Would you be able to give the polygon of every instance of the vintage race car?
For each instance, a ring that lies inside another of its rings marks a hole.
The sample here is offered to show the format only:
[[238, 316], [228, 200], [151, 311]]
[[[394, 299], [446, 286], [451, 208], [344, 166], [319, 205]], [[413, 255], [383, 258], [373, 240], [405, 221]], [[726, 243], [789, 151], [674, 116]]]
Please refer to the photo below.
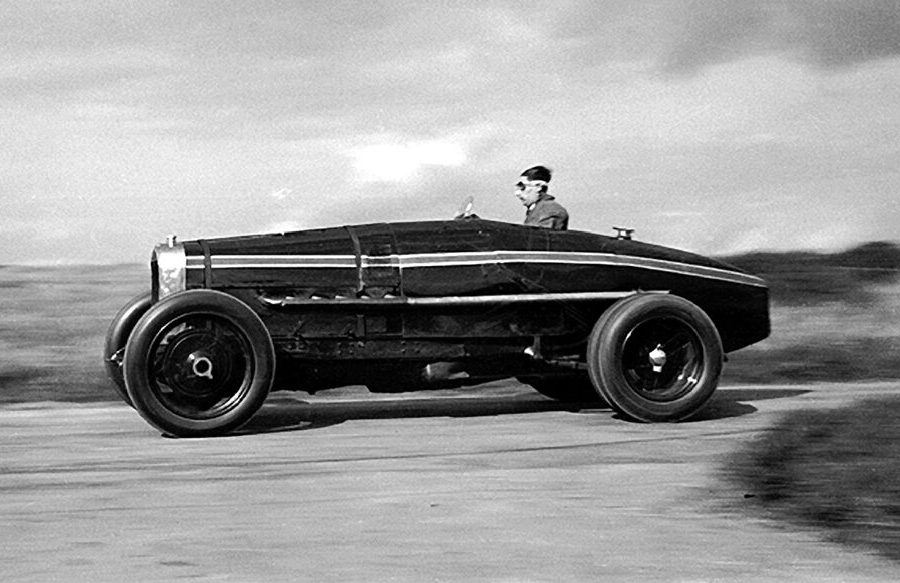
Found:
[[365, 385], [372, 392], [394, 392], [469, 385], [512, 376], [557, 400], [603, 400], [623, 417], [646, 422], [682, 421], [700, 411], [718, 385], [725, 354], [761, 340], [769, 335], [768, 288], [763, 280], [714, 259], [631, 240], [630, 233], [612, 237], [578, 231], [559, 231], [472, 218], [462, 220], [368, 224], [283, 233], [177, 242], [173, 237], [153, 250], [150, 263], [151, 289], [125, 306], [114, 318], [107, 336], [104, 359], [119, 395], [160, 431], [182, 437], [228, 433], [251, 419], [271, 390], [315, 391], [345, 385]]

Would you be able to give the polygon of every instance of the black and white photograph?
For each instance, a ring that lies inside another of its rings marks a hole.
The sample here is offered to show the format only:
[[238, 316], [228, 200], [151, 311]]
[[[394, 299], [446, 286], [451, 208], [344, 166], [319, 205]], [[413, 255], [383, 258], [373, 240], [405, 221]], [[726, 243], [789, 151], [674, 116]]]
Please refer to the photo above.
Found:
[[900, 0], [443, 0], [311, 1], [7, 0], [0, 9], [0, 507], [0, 579], [11, 582], [486, 582], [888, 582], [900, 573]]

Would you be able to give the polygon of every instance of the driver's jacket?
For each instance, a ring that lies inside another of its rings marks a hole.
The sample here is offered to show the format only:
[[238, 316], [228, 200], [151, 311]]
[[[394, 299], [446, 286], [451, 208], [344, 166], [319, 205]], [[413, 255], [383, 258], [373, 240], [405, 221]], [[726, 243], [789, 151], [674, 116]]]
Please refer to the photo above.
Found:
[[524, 222], [525, 226], [537, 226], [557, 230], [567, 230], [569, 215], [563, 206], [556, 202], [554, 197], [548, 194], [542, 194], [536, 202], [528, 207]]

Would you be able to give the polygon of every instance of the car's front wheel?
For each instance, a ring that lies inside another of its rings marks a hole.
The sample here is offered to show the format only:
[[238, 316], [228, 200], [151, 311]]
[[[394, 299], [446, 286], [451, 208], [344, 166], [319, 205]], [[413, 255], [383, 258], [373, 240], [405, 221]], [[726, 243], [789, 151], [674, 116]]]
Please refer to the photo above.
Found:
[[696, 305], [681, 297], [664, 294], [639, 294], [620, 301], [609, 308], [597, 322], [589, 339], [587, 355], [590, 378], [597, 391], [617, 412], [631, 419], [647, 422], [663, 422], [684, 420], [697, 413], [707, 402], [717, 387], [723, 364], [723, 350], [718, 332], [710, 318]]
[[265, 325], [249, 307], [230, 295], [210, 290], [192, 290], [173, 295], [155, 305], [138, 321], [127, 343], [124, 359], [124, 376], [128, 394], [136, 410], [150, 423], [165, 433], [186, 437], [222, 434], [235, 429], [248, 421], [262, 405], [271, 387], [275, 365], [274, 347]]

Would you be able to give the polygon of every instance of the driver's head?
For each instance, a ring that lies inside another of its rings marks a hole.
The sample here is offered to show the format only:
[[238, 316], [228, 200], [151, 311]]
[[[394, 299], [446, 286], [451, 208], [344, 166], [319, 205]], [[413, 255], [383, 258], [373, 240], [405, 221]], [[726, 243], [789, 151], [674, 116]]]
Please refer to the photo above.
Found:
[[547, 192], [549, 182], [552, 175], [551, 170], [543, 166], [534, 166], [522, 172], [516, 185], [515, 195], [519, 198], [523, 205], [528, 206], [537, 202], [541, 195]]

